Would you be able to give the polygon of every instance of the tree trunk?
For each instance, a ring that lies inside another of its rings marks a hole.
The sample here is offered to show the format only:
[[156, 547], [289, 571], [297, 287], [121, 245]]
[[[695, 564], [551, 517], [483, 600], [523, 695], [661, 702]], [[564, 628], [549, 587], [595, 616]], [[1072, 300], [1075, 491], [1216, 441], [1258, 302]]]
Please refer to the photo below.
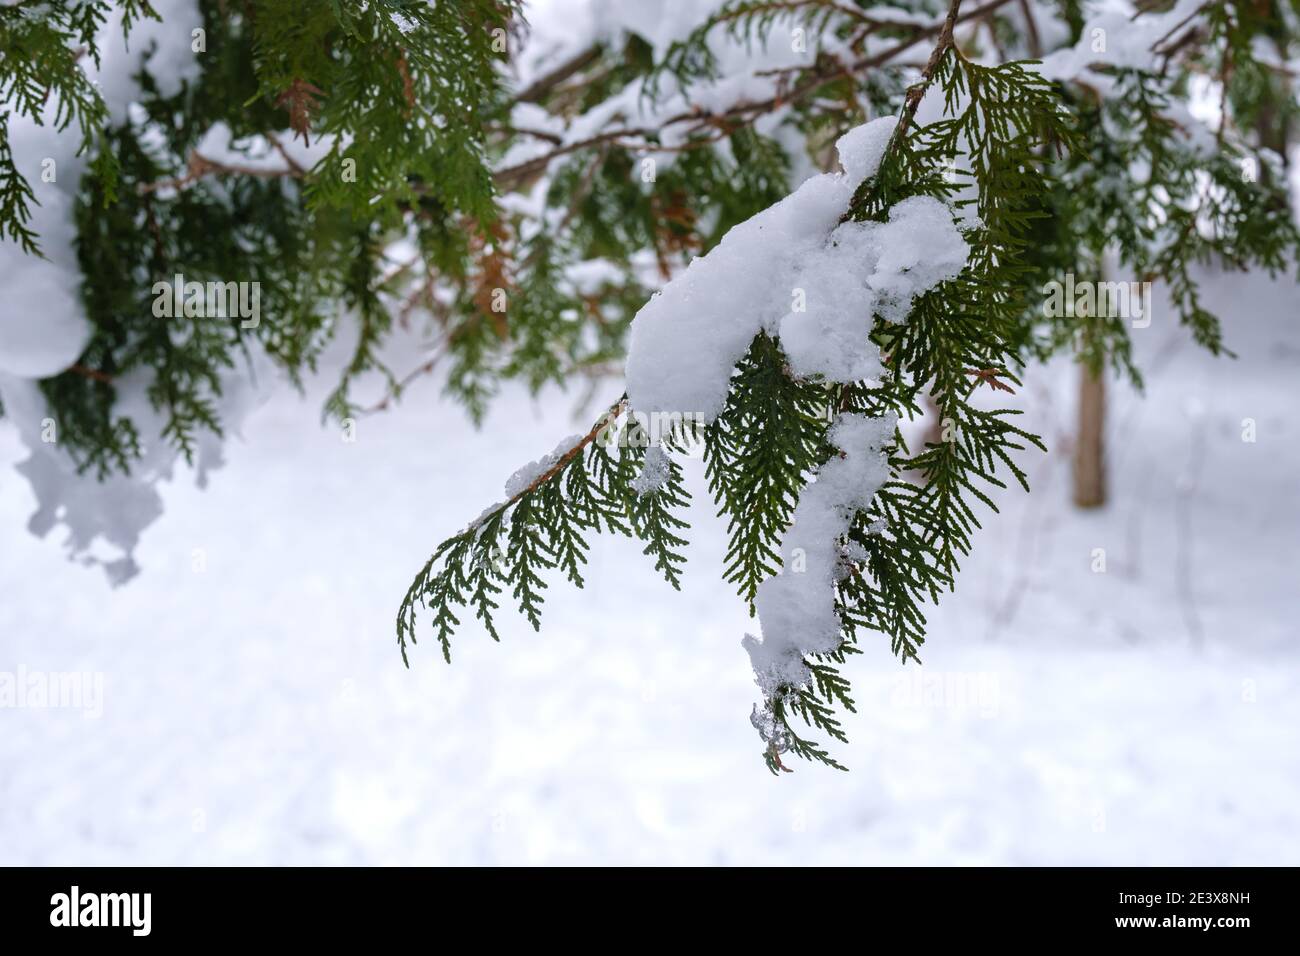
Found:
[[1075, 505], [1082, 508], [1096, 508], [1104, 505], [1107, 498], [1104, 438], [1105, 416], [1105, 395], [1104, 370], [1099, 374], [1092, 371], [1086, 363], [1080, 363], [1079, 410], [1073, 464], [1073, 493]]

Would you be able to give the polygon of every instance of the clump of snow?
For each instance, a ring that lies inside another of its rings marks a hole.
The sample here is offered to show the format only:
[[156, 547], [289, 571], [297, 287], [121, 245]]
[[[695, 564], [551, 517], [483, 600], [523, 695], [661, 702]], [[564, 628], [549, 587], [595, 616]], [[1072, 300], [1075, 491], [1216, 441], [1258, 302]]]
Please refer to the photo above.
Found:
[[915, 297], [945, 280], [956, 277], [964, 266], [970, 249], [955, 226], [949, 208], [934, 198], [920, 196], [907, 199], [891, 208], [888, 222], [844, 222], [832, 232], [824, 248], [799, 266], [793, 280], [799, 306], [780, 321], [779, 336], [794, 373], [802, 377], [820, 375], [831, 381], [849, 382], [880, 377], [879, 351], [868, 339], [874, 314], [898, 324], [905, 320]]
[[859, 182], [875, 172], [896, 121], [889, 117], [878, 119], [843, 136], [837, 145], [851, 172], [818, 175], [804, 183], [790, 196], [730, 230], [713, 250], [693, 262], [639, 311], [632, 324], [626, 373], [629, 402], [634, 409], [645, 412], [665, 411], [698, 414], [710, 421], [723, 409], [733, 369], [760, 330], [777, 334], [782, 319], [790, 312], [796, 272], [826, 252], [828, 239], [835, 230]]
[[671, 473], [671, 461], [660, 445], [653, 445], [647, 448], [641, 470], [632, 483], [633, 490], [640, 496], [658, 491], [668, 480]]
[[811, 256], [797, 267], [791, 282], [792, 309], [779, 323], [780, 340], [794, 374], [805, 377], [821, 374], [831, 380], [845, 382], [879, 377], [880, 371], [879, 350], [868, 340], [876, 296], [868, 284], [879, 256], [878, 223], [845, 222], [835, 229], [818, 255]]
[[564, 455], [582, 440], [584, 436], [575, 434], [561, 441], [552, 452], [535, 461], [528, 463], [514, 472], [505, 484], [504, 493], [508, 500], [523, 492], [534, 482], [554, 467]]
[[969, 252], [947, 206], [932, 197], [915, 197], [894, 206], [886, 223], [840, 222], [859, 183], [876, 173], [897, 121], [887, 116], [845, 133], [837, 145], [844, 172], [813, 177], [782, 201], [733, 228], [711, 252], [695, 261], [642, 308], [633, 321], [627, 369], [628, 397], [633, 408], [646, 412], [667, 411], [697, 414], [711, 421], [723, 408], [734, 368], [760, 330], [779, 337], [796, 374], [844, 382], [879, 377], [879, 354], [867, 337], [875, 314], [897, 323], [904, 319], [915, 296], [960, 273]]
[[15, 111], [8, 117], [10, 142], [16, 167], [24, 174], [34, 194], [29, 225], [37, 235], [44, 258], [26, 255], [18, 244], [10, 240], [0, 241], [0, 288], [4, 289], [5, 307], [0, 310], [0, 372], [31, 379], [55, 375], [75, 362], [90, 340], [91, 328], [79, 301], [80, 275], [76, 257], [73, 212], [77, 189], [85, 168], [85, 157], [78, 157], [79, 137], [74, 129], [59, 132], [55, 121], [56, 105], [50, 102], [45, 109], [42, 126]]
[[870, 417], [854, 413], [840, 414], [827, 432], [830, 443], [840, 451], [820, 468], [816, 480], [803, 491], [781, 546], [783, 571], [760, 584], [754, 601], [762, 626], [762, 640], [747, 634], [742, 643], [749, 654], [759, 686], [770, 701], [780, 685], [799, 686], [809, 678], [804, 655], [834, 651], [841, 642], [841, 626], [835, 610], [835, 583], [843, 573], [839, 539], [848, 531], [855, 513], [866, 508], [889, 474], [884, 448], [891, 442], [897, 422], [896, 416]]
[[864, 180], [874, 175], [878, 169], [896, 126], [896, 117], [888, 116], [861, 125], [847, 132], [838, 139], [836, 145], [837, 155], [846, 178], [854, 189]]
[[946, 205], [930, 197], [918, 196], [903, 200], [890, 209], [888, 222], [878, 229], [876, 240], [880, 255], [868, 284], [879, 294], [876, 305], [877, 313], [890, 322], [901, 324], [910, 312], [914, 298], [945, 281], [956, 277], [964, 267], [969, 254], [969, 247], [954, 225], [952, 214]]

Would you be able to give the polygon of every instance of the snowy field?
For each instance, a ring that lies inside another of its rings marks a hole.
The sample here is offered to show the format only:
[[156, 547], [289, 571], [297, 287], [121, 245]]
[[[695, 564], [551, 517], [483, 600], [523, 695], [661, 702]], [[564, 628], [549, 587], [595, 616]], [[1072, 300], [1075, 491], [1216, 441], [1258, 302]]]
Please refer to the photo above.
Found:
[[[142, 575], [115, 591], [100, 570], [68, 563], [55, 536], [41, 541], [23, 531], [35, 499], [11, 466], [25, 455], [13, 431], [0, 421], [0, 671], [102, 673], [102, 709], [0, 708], [0, 863], [7, 864], [750, 864], [1300, 864], [1300, 424], [1299, 288], [1236, 276], [1215, 280], [1209, 304], [1226, 318], [1237, 361], [1206, 357], [1159, 312], [1151, 328], [1133, 334], [1149, 380], [1144, 402], [1121, 384], [1111, 390], [1112, 505], [1085, 516], [1067, 504], [1075, 370], [1063, 363], [1035, 371], [1018, 399], [1054, 452], [1028, 458], [1035, 493], [1005, 492], [953, 594], [931, 616], [924, 668], [900, 668], [882, 643], [850, 663], [860, 711], [835, 754], [852, 769], [846, 774], [796, 761], [796, 774], [770, 777], [747, 716], [757, 691], [740, 640], [750, 621], [719, 578], [723, 531], [698, 493], [685, 593], [672, 593], [629, 542], [597, 540], [586, 592], [555, 585], [541, 634], [512, 619], [501, 646], [467, 626], [446, 667], [431, 636], [402, 668], [392, 622], [405, 586], [436, 543], [496, 499], [510, 472], [575, 430], [572, 395], [505, 396], [479, 433], [428, 384], [412, 391], [401, 409], [360, 421], [354, 444], [319, 424], [319, 395], [300, 400], [285, 391], [252, 415], [205, 491], [183, 478], [165, 488], [166, 512], [137, 549]], [[1243, 419], [1254, 419], [1257, 441], [1242, 441]]]

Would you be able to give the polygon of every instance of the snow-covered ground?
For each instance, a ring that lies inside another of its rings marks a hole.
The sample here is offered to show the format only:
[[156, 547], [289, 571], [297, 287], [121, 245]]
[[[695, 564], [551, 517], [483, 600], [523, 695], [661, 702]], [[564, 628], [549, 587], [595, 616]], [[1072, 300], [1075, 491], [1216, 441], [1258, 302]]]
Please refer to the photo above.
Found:
[[[11, 429], [0, 423], [0, 674], [83, 671], [103, 674], [102, 715], [71, 708], [0, 708], [0, 864], [423, 863], [1300, 864], [1300, 423], [1300, 332], [1296, 286], [1234, 276], [1216, 279], [1210, 305], [1226, 317], [1238, 361], [1206, 357], [1161, 314], [1135, 337], [1149, 377], [1144, 401], [1120, 385], [1111, 391], [1112, 506], [1086, 515], [1068, 506], [1068, 438], [1076, 373], [1065, 363], [1033, 373], [1020, 399], [1055, 451], [1030, 458], [1034, 494], [1003, 493], [954, 594], [932, 613], [924, 668], [900, 668], [883, 643], [850, 663], [860, 709], [836, 754], [853, 769], [847, 775], [796, 761], [796, 774], [770, 777], [747, 715], [757, 692], [740, 640], [750, 620], [719, 579], [723, 530], [698, 493], [685, 593], [673, 593], [628, 541], [596, 541], [587, 591], [554, 585], [541, 634], [515, 621], [499, 645], [467, 626], [447, 667], [430, 635], [403, 670], [394, 639], [393, 616], [410, 578], [435, 544], [495, 499], [509, 474], [574, 430], [571, 396], [504, 397], [481, 433], [426, 385], [394, 412], [361, 420], [354, 443], [319, 425], [319, 404], [284, 392], [252, 416], [204, 492], [182, 482], [165, 487], [166, 515], [143, 534], [140, 577], [113, 591], [101, 571], [68, 563], [55, 540], [38, 541], [22, 530], [35, 501], [11, 466], [24, 455]], [[1243, 419], [1253, 419], [1256, 441], [1243, 441]]]

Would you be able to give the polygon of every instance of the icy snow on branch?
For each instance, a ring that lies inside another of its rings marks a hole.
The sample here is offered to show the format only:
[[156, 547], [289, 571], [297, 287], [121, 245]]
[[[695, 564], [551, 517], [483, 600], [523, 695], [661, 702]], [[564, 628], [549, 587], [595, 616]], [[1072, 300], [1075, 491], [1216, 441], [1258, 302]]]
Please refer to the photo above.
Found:
[[504, 492], [507, 499], [512, 499], [523, 493], [540, 478], [554, 468], [569, 451], [583, 438], [579, 434], [567, 438], [560, 442], [551, 453], [518, 469], [506, 482]]
[[[845, 383], [880, 378], [881, 356], [868, 337], [876, 317], [898, 324], [906, 320], [915, 297], [962, 272], [969, 250], [946, 204], [929, 197], [911, 197], [892, 207], [886, 222], [841, 222], [857, 185], [877, 173], [896, 121], [890, 116], [850, 130], [837, 144], [843, 172], [811, 178], [789, 197], [732, 229], [710, 253], [696, 260], [643, 307], [633, 321], [627, 370], [629, 406], [640, 412], [688, 412], [713, 420], [724, 407], [734, 368], [760, 331], [779, 338], [795, 376]], [[835, 582], [844, 571], [840, 548], [855, 513], [866, 508], [889, 473], [883, 452], [895, 433], [896, 418], [844, 414], [832, 424], [828, 439], [841, 453], [822, 466], [814, 483], [805, 489], [782, 544], [783, 571], [761, 584], [755, 601], [764, 636], [744, 640], [768, 707], [786, 689], [803, 685], [810, 678], [803, 656], [834, 651], [842, 640], [835, 605]]]
[[793, 524], [782, 541], [783, 572], [760, 584], [755, 600], [764, 635], [761, 641], [747, 634], [743, 642], [766, 700], [772, 701], [783, 687], [801, 686], [810, 678], [803, 655], [833, 652], [840, 645], [840, 623], [834, 607], [835, 584], [848, 572], [838, 542], [848, 531], [856, 512], [866, 509], [889, 473], [884, 449], [891, 443], [897, 421], [893, 415], [876, 418], [855, 414], [842, 414], [834, 422], [827, 437], [841, 455], [830, 459], [819, 471], [815, 482], [804, 490], [793, 516]]

